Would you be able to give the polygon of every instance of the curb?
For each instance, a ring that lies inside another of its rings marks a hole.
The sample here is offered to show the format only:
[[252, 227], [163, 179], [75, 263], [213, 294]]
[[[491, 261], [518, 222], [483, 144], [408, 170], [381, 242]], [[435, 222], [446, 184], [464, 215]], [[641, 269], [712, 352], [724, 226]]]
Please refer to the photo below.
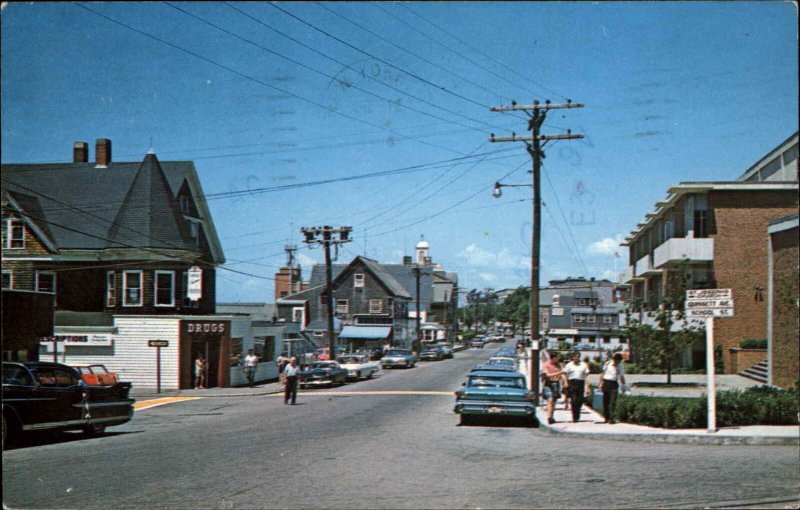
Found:
[[[615, 433], [572, 431], [549, 425], [546, 419], [539, 419], [541, 428], [552, 434], [556, 435], [598, 440], [610, 440], [614, 441], [659, 443], [666, 444], [709, 445], [725, 446], [730, 445], [757, 445], [796, 446], [800, 445], [800, 437], [794, 436], [747, 436], [713, 435], [662, 433], [647, 433], [625, 432]], [[539, 414], [542, 409], [537, 409], [537, 419]]]

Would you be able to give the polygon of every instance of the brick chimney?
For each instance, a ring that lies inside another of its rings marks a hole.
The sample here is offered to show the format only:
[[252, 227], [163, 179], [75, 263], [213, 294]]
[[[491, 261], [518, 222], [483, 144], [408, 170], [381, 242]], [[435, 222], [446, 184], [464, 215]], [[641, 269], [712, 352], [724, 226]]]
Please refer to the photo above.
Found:
[[110, 163], [112, 159], [112, 153], [111, 140], [104, 138], [97, 138], [96, 141], [96, 166], [101, 167], [107, 167]]
[[73, 154], [73, 163], [88, 163], [88, 142], [78, 141], [74, 143]]
[[406, 266], [411, 266], [412, 264], [412, 257], [410, 256], [403, 256], [403, 265]]

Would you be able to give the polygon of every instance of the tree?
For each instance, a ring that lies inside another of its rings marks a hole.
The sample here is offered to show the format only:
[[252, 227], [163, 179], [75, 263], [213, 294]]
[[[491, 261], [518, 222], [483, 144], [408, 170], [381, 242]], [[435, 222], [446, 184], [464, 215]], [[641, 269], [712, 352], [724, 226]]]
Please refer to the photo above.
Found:
[[[668, 384], [673, 383], [671, 378], [675, 357], [685, 349], [704, 337], [704, 329], [694, 326], [683, 320], [685, 296], [691, 276], [687, 259], [683, 259], [677, 269], [668, 273], [666, 292], [657, 310], [648, 313], [654, 320], [656, 327], [641, 323], [641, 319], [634, 319], [628, 312], [628, 325], [623, 328], [630, 341], [634, 359], [643, 370], [658, 368], [666, 371]], [[683, 322], [679, 331], [673, 331], [673, 325], [677, 322]]]
[[529, 322], [530, 291], [529, 288], [519, 287], [513, 293], [508, 296], [498, 308], [498, 319], [504, 322], [510, 323], [514, 326], [515, 333], [517, 328], [524, 328]]

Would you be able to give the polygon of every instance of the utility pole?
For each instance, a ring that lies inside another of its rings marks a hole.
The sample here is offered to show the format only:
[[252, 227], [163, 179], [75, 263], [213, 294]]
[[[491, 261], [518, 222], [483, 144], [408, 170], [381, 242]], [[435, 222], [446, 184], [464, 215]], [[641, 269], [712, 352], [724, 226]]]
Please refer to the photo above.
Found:
[[[301, 228], [301, 232], [305, 237], [304, 243], [309, 245], [316, 244], [320, 244], [324, 247], [326, 270], [326, 286], [327, 326], [327, 331], [329, 347], [329, 359], [333, 360], [336, 356], [336, 349], [333, 322], [333, 294], [331, 285], [332, 277], [330, 246], [350, 242], [349, 235], [353, 227], [345, 227], [335, 228], [328, 226], [323, 227], [317, 227]], [[333, 235], [338, 235], [338, 238]]]
[[420, 276], [421, 270], [419, 264], [415, 264], [413, 267], [413, 271], [416, 279], [416, 303], [415, 338], [414, 347], [418, 357], [421, 350], [421, 328], [420, 305]]
[[[532, 185], [533, 196], [531, 260], [530, 319], [530, 337], [532, 349], [529, 371], [534, 395], [534, 402], [538, 407], [539, 393], [539, 365], [540, 361], [539, 312], [540, 245], [541, 241], [541, 194], [540, 179], [541, 161], [544, 157], [543, 148], [549, 140], [563, 140], [584, 138], [579, 134], [573, 134], [568, 130], [566, 135], [541, 135], [540, 130], [549, 110], [556, 109], [580, 108], [584, 105], [567, 100], [567, 104], [552, 104], [548, 99], [543, 105], [535, 99], [531, 105], [518, 105], [513, 100], [511, 106], [502, 106], [490, 108], [493, 112], [516, 111], [525, 111], [529, 117], [528, 128], [531, 132], [531, 137], [518, 137], [513, 132], [511, 137], [496, 137], [492, 132], [489, 142], [524, 142], [532, 159]], [[498, 182], [495, 186], [494, 196], [499, 198], [501, 186], [521, 186], [519, 185], [504, 185]]]

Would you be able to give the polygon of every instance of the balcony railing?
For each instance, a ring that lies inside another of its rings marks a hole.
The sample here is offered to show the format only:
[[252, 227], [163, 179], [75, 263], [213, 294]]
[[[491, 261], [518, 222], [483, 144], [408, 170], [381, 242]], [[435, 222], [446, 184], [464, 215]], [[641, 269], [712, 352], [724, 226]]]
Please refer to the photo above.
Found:
[[661, 273], [661, 270], [654, 267], [652, 262], [652, 258], [649, 254], [637, 260], [635, 267], [635, 276], [644, 276], [653, 275]]
[[632, 283], [636, 277], [635, 270], [635, 266], [630, 264], [620, 276], [620, 283], [626, 283], [624, 284]]
[[705, 261], [709, 262], [713, 261], [713, 238], [672, 238], [659, 246], [654, 250], [653, 261], [653, 266], [659, 268], [680, 262], [684, 258], [694, 261]]

